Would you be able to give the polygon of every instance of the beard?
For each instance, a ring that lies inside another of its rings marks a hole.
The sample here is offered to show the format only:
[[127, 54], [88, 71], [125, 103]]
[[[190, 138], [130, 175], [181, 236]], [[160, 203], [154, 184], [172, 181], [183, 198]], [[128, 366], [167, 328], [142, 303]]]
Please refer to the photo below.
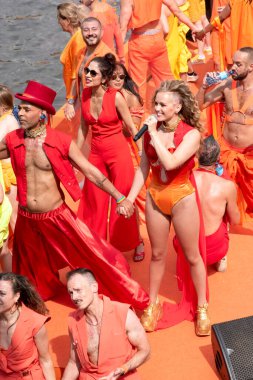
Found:
[[242, 80], [246, 78], [248, 74], [248, 72], [247, 72], [245, 73], [244, 73], [232, 75], [232, 77], [235, 81]]

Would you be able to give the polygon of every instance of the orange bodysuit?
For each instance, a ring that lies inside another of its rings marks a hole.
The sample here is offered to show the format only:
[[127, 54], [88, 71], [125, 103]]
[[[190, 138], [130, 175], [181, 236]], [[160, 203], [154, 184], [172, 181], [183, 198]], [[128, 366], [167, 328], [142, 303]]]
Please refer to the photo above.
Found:
[[[174, 170], [166, 171], [161, 164], [154, 148], [150, 143], [150, 138], [149, 134], [145, 134], [144, 141], [144, 148], [150, 163], [152, 171], [151, 181], [148, 190], [155, 204], [164, 214], [171, 215], [173, 206], [183, 198], [188, 195], [192, 194], [195, 190], [190, 180], [190, 176], [191, 172], [194, 167], [194, 155], [189, 159], [180, 167]], [[181, 142], [185, 134], [190, 131], [192, 127], [181, 121], [175, 132], [174, 141], [175, 148], [170, 148], [169, 150], [172, 154]]]
[[[112, 371], [126, 363], [134, 355], [135, 350], [129, 341], [127, 336], [125, 327], [127, 314], [130, 306], [127, 304], [111, 301], [107, 296], [102, 296], [103, 302], [103, 312], [101, 324], [101, 329], [99, 343], [99, 347], [98, 364], [92, 363], [89, 359], [87, 351], [88, 340], [87, 331], [87, 327], [85, 317], [83, 310], [78, 310], [70, 314], [68, 322], [69, 328], [72, 338], [74, 347], [80, 363], [81, 368], [80, 369], [79, 380], [96, 380], [107, 376]], [[136, 370], [129, 372], [124, 376], [121, 376], [120, 379], [141, 380]]]
[[10, 347], [6, 350], [0, 348], [0, 380], [15, 379], [24, 379], [31, 380], [29, 379], [43, 380], [45, 379], [39, 362], [38, 351], [34, 339], [35, 336], [42, 327], [50, 318], [50, 317], [39, 314], [22, 304], [20, 314], [12, 337]]

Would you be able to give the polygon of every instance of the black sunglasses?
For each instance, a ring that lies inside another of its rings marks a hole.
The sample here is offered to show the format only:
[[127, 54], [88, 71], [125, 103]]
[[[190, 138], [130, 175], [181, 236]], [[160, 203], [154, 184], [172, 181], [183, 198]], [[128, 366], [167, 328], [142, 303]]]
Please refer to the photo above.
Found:
[[94, 70], [90, 70], [90, 69], [86, 67], [85, 69], [84, 67], [84, 71], [85, 75], [90, 74], [91, 77], [95, 77], [99, 74]]
[[112, 80], [116, 80], [118, 77], [120, 80], [124, 80], [126, 76], [125, 74], [113, 74], [112, 76]]

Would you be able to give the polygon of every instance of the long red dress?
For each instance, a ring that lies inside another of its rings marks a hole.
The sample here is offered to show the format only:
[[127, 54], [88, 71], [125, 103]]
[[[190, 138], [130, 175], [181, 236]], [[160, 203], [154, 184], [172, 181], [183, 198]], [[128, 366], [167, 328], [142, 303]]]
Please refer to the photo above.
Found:
[[[103, 99], [101, 112], [97, 120], [90, 114], [90, 105], [92, 88], [85, 88], [82, 97], [82, 113], [86, 124], [91, 127], [92, 132], [91, 149], [89, 161], [99, 169], [114, 185], [122, 194], [128, 195], [134, 178], [134, 169], [128, 145], [122, 131], [122, 122], [119, 118], [115, 105], [115, 98], [117, 90], [110, 88], [106, 90]], [[107, 233], [110, 196], [86, 179], [83, 190], [78, 212], [78, 217], [82, 220], [103, 239], [107, 239]], [[131, 218], [126, 219], [116, 213], [116, 202], [113, 198], [111, 201], [109, 221], [109, 240], [112, 245], [121, 251], [127, 251], [136, 247], [139, 243], [138, 227], [136, 213]]]

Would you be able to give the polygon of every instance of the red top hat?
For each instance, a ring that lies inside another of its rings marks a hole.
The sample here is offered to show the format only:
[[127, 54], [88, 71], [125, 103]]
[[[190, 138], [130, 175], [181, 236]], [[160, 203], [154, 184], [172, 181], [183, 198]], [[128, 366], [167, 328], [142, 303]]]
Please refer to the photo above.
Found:
[[29, 81], [27, 86], [23, 94], [18, 93], [14, 96], [19, 99], [40, 107], [41, 108], [46, 111], [50, 114], [54, 115], [56, 111], [54, 107], [52, 105], [56, 95], [56, 92], [52, 89], [46, 86], [35, 81], [30, 80], [32, 81]]

